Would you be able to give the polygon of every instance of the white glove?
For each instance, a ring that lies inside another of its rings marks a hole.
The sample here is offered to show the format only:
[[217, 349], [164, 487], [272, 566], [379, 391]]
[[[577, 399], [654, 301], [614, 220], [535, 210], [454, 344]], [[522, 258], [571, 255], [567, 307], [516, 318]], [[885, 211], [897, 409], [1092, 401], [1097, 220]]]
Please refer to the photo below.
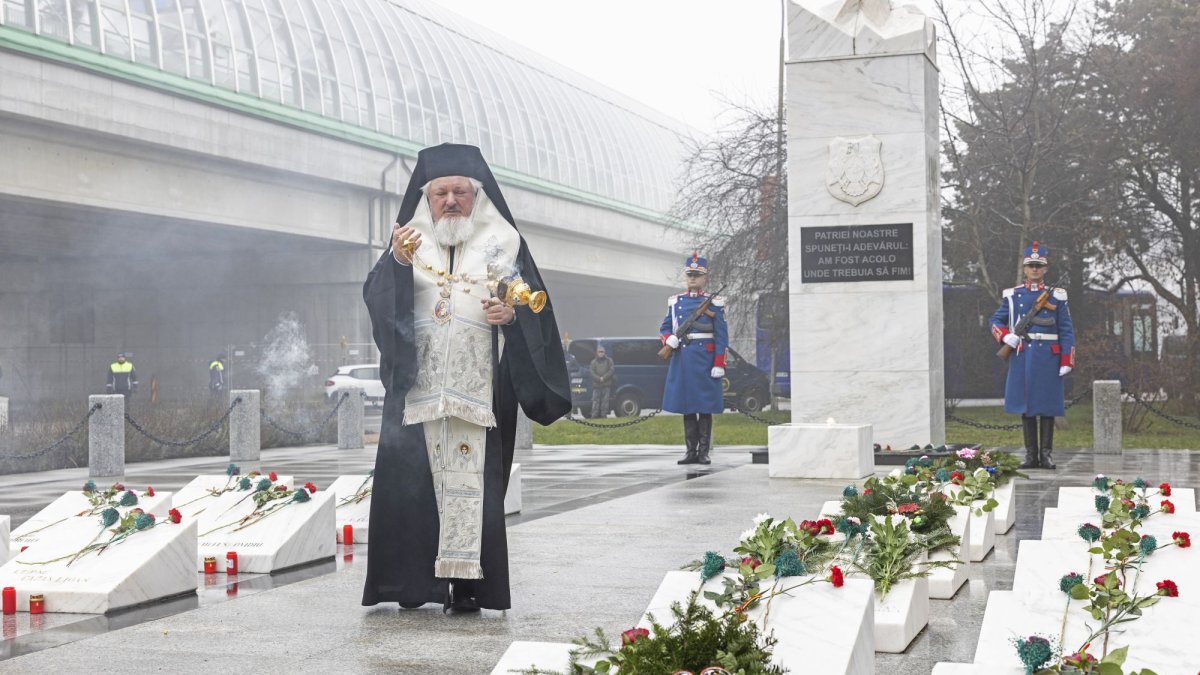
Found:
[[1061, 366], [1059, 370], [1059, 377], [1063, 377], [1072, 372], [1073, 368], [1070, 366]]
[[1019, 348], [1021, 343], [1021, 337], [1013, 333], [1007, 333], [1001, 340], [1008, 346], [1014, 349]]
[[675, 335], [671, 333], [666, 340], [665, 344], [673, 349], [679, 348], [680, 343], [679, 338]]
[[711, 371], [711, 378], [723, 378], [725, 375], [725, 369], [722, 367], [714, 366]]

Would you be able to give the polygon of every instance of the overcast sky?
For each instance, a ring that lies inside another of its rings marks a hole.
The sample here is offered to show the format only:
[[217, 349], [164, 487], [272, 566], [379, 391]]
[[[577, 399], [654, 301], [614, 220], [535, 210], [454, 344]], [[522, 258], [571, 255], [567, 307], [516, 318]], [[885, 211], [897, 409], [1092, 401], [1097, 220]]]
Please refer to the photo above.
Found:
[[[570, 68], [707, 133], [717, 128], [722, 96], [735, 101], [773, 105], [777, 92], [780, 0], [615, 0], [587, 3], [551, 0], [432, 0]], [[913, 0], [896, 4], [914, 4], [931, 13], [933, 0]]]

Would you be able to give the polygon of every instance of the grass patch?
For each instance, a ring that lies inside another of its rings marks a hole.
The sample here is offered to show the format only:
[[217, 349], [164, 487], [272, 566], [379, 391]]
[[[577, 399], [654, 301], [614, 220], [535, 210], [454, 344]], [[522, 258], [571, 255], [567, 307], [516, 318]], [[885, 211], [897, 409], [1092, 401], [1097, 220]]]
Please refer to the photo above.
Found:
[[[597, 429], [584, 426], [568, 420], [559, 420], [548, 426], [533, 425], [534, 443], [550, 445], [571, 445], [576, 444], [599, 445], [634, 445], [651, 444], [684, 445], [682, 418], [676, 415], [666, 416], [660, 415], [630, 427], [607, 429]], [[767, 426], [738, 413], [714, 414], [713, 431], [713, 445], [767, 445]], [[790, 422], [790, 412], [769, 411], [758, 415], [777, 423]], [[601, 424], [618, 424], [629, 419], [609, 417], [599, 421], [589, 420]]]
[[[682, 423], [678, 416], [659, 416], [630, 427], [609, 429], [593, 429], [562, 419], [547, 427], [534, 425], [534, 443], [548, 445], [584, 444], [589, 445], [630, 445], [653, 444], [684, 445]], [[1183, 427], [1154, 416], [1148, 416], [1137, 433], [1124, 433], [1124, 446], [1130, 448], [1173, 449], [1200, 449], [1200, 430]], [[713, 416], [714, 445], [766, 445], [768, 427], [735, 412]], [[988, 447], [1020, 447], [1024, 444], [1021, 430], [986, 430], [955, 422], [946, 422], [946, 438], [948, 443], [978, 443]], [[1066, 425], [1056, 429], [1054, 446], [1062, 448], [1085, 448], [1093, 445], [1092, 406], [1088, 403], [1080, 403], [1067, 410]], [[982, 423], [1004, 425], [1019, 423], [1021, 417], [1005, 413], [1002, 407], [960, 408], [955, 411], [957, 416]], [[790, 412], [771, 411], [760, 414], [774, 423], [790, 422]], [[600, 423], [612, 425], [626, 420], [607, 418]], [[1186, 420], [1200, 424], [1199, 418], [1178, 415]], [[1127, 403], [1125, 407], [1127, 415], [1135, 404]]]

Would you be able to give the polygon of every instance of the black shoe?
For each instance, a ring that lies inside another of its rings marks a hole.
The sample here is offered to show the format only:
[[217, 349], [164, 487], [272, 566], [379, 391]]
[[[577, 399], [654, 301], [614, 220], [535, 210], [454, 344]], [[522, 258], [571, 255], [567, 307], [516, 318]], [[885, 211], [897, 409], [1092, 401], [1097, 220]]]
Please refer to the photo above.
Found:
[[457, 595], [453, 583], [451, 583], [448, 592], [448, 598], [443, 608], [443, 613], [470, 613], [479, 612], [480, 608], [476, 600], [473, 596], [462, 595], [462, 596]]
[[695, 464], [700, 462], [700, 461], [695, 451], [689, 450], [683, 459], [677, 461], [677, 464], [680, 465]]
[[421, 602], [399, 602], [399, 606], [404, 609], [416, 609], [421, 607], [427, 603]]
[[1022, 421], [1025, 449], [1025, 460], [1019, 465], [1019, 469], [1025, 469], [1040, 468], [1038, 428], [1037, 417], [1022, 416]]
[[1039, 417], [1040, 431], [1040, 467], [1052, 470], [1056, 469], [1056, 465], [1052, 460], [1053, 438], [1055, 419], [1054, 417]]

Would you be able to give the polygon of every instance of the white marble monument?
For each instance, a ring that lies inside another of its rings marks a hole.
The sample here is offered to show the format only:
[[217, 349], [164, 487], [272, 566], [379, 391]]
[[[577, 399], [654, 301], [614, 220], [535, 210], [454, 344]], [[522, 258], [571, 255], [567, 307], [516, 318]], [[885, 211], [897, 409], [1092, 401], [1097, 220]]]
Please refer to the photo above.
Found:
[[[239, 573], [271, 573], [333, 557], [336, 552], [335, 517], [335, 494], [329, 491], [317, 491], [306, 503], [288, 503], [260, 519], [242, 520], [255, 511], [255, 501], [245, 492], [230, 492], [213, 499], [207, 510], [196, 518], [199, 522], [199, 547], [194, 563], [196, 571], [203, 571], [203, 557], [216, 556], [219, 569], [224, 569], [226, 554], [230, 551], [237, 552], [239, 561]], [[264, 506], [264, 511], [286, 499]]]
[[771, 462], [784, 445], [808, 445], [795, 425], [826, 422], [872, 425], [874, 442], [896, 446], [944, 442], [941, 237], [939, 199], [938, 69], [936, 64], [933, 23], [912, 6], [895, 7], [887, 0], [791, 1], [788, 12], [789, 52], [786, 68], [788, 121], [788, 169], [792, 407], [793, 431], [771, 430]]
[[18, 611], [27, 611], [31, 594], [44, 594], [46, 612], [67, 613], [104, 613], [196, 591], [198, 583], [194, 564], [197, 547], [197, 522], [192, 520], [174, 524], [161, 519], [150, 529], [137, 532], [97, 553], [92, 552], [72, 561], [70, 557], [55, 561], [59, 557], [72, 555], [90, 544], [103, 542], [113, 538], [96, 517], [72, 517], [54, 529], [54, 535], [20, 554], [0, 568], [0, 586], [11, 586], [16, 589]]
[[[90, 520], [97, 518], [100, 510], [93, 506], [82, 490], [74, 490], [63, 494], [13, 530], [4, 540], [10, 542], [8, 554], [2, 560], [8, 560], [16, 556], [23, 547], [33, 548], [43, 541], [51, 540], [58, 536], [58, 529], [75, 518], [86, 518]], [[123, 515], [134, 508], [140, 508], [160, 519], [165, 518], [172, 505], [173, 493], [168, 491], [155, 491], [154, 495], [148, 495], [146, 491], [127, 485], [137, 496], [137, 503], [133, 506], [116, 508]], [[110, 486], [97, 486], [102, 491]]]

